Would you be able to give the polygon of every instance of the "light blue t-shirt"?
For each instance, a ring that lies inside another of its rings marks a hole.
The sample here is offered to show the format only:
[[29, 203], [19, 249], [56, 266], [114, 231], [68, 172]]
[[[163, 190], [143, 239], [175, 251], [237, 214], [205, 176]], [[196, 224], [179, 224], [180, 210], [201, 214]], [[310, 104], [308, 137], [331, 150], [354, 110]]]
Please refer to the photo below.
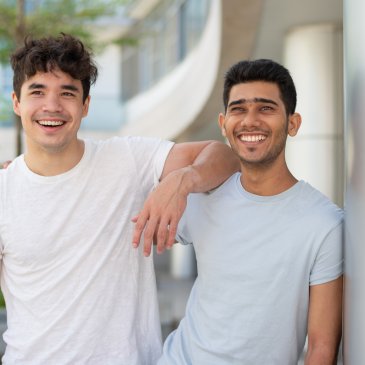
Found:
[[240, 182], [240, 174], [237, 173], [210, 194], [192, 194], [189, 198], [188, 206], [179, 227], [178, 238], [183, 243], [194, 243], [198, 265], [198, 275], [189, 298], [185, 315], [178, 328], [167, 338], [159, 365], [182, 365], [186, 364], [201, 365], [291, 365], [296, 364], [304, 346], [307, 330], [307, 320], [309, 296], [309, 286], [320, 284], [336, 279], [342, 274], [343, 259], [342, 248], [342, 211], [321, 193], [304, 181], [300, 181], [287, 191], [274, 196], [259, 196], [251, 194], [244, 190]]

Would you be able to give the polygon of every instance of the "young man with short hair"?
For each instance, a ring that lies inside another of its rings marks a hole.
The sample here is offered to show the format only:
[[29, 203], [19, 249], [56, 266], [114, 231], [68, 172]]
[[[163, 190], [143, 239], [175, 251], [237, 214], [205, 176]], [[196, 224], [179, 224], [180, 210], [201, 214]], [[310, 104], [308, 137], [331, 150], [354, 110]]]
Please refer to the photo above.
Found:
[[179, 241], [186, 244], [193, 243], [197, 257], [198, 275], [189, 298], [185, 315], [178, 327], [166, 340], [159, 365], [243, 365], [296, 365], [308, 334], [308, 350], [305, 365], [335, 365], [341, 334], [342, 284], [342, 211], [308, 183], [297, 180], [289, 170], [285, 160], [285, 146], [287, 136], [295, 137], [301, 124], [301, 117], [296, 111], [296, 90], [288, 69], [270, 60], [240, 61], [231, 67], [226, 74], [224, 88], [225, 113], [219, 115], [219, 124], [223, 134], [240, 160], [241, 170], [209, 194], [192, 194], [188, 199], [188, 206], [180, 222], [177, 236]]

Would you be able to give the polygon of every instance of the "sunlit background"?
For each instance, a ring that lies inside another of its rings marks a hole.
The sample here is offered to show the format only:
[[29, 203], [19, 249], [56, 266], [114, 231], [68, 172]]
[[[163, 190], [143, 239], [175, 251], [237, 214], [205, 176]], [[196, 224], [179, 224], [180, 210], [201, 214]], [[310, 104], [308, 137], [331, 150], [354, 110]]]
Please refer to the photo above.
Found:
[[[100, 76], [91, 92], [92, 98], [89, 116], [84, 120], [81, 130], [81, 137], [104, 138], [114, 135], [141, 135], [165, 138], [180, 142], [204, 139], [222, 139], [217, 126], [217, 115], [222, 109], [222, 84], [224, 73], [229, 66], [241, 59], [271, 58], [287, 66], [292, 74], [298, 90], [298, 111], [303, 115], [303, 124], [298, 136], [288, 141], [287, 156], [289, 166], [297, 177], [306, 180], [323, 192], [338, 204], [344, 207], [344, 121], [343, 4], [350, 14], [358, 14], [356, 9], [365, 11], [359, 0], [318, 0], [137, 0], [109, 2], [114, 11], [86, 21], [92, 40], [99, 42], [95, 47]], [[185, 302], [196, 273], [193, 248], [176, 245], [171, 251], [155, 258], [163, 331], [165, 335], [175, 327], [184, 312]], [[0, 68], [0, 162], [16, 157], [16, 136], [11, 109], [12, 73], [4, 61]], [[57, 1], [30, 1], [25, 1], [25, 12], [32, 12]], [[351, 365], [363, 364], [358, 348], [352, 347]], [[15, 9], [19, 1], [0, 1], [0, 4], [12, 4]], [[357, 25], [364, 34], [365, 29], [358, 20]], [[88, 2], [75, 1], [79, 8]], [[0, 25], [0, 49], [3, 42], [1, 36], [3, 31]]]

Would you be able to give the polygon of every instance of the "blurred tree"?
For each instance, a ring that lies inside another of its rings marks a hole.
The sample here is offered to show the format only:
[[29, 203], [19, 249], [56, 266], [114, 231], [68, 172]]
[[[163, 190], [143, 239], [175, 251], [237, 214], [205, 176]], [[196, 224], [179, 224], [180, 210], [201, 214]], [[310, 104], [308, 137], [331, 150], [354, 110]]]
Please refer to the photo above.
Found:
[[0, 94], [0, 124], [3, 123], [10, 121], [12, 113], [11, 105], [9, 104], [9, 100], [7, 100], [4, 96]]
[[[57, 35], [61, 33], [71, 34], [78, 37], [89, 47], [96, 51], [100, 51], [106, 44], [106, 42], [95, 36], [95, 26], [98, 20], [115, 15], [118, 10], [129, 1], [125, 0], [9, 0], [0, 0], [0, 63], [5, 64], [9, 63], [9, 55], [18, 47], [22, 44], [26, 36], [31, 36], [35, 38], [47, 35]], [[21, 120], [16, 116], [14, 122], [17, 130], [16, 137], [16, 155], [20, 154], [22, 150], [21, 131]], [[131, 40], [116, 37], [115, 39], [109, 40], [109, 43], [114, 42], [120, 44], [124, 42], [130, 43]]]

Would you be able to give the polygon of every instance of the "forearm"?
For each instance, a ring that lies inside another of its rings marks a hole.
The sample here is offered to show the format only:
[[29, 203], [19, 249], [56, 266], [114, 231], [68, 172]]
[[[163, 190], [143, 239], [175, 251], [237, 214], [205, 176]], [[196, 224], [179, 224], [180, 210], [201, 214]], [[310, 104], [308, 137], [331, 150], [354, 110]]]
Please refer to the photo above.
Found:
[[305, 365], [336, 365], [337, 363], [337, 350], [333, 348], [329, 348], [325, 346], [315, 346], [317, 347], [309, 348], [305, 359]]
[[235, 154], [232, 151], [230, 147], [220, 142], [213, 141], [206, 146], [195, 159], [191, 165], [181, 169], [182, 177], [182, 183], [185, 187], [187, 193], [195, 193], [208, 191], [220, 185], [230, 176], [239, 170], [239, 161]]
[[327, 283], [310, 286], [310, 300], [308, 322], [308, 350], [306, 358], [305, 365], [335, 365], [337, 362], [337, 356], [342, 334], [342, 276]]
[[147, 199], [140, 214], [132, 220], [136, 223], [132, 242], [134, 247], [138, 246], [144, 229], [144, 252], [147, 257], [150, 253], [153, 235], [157, 238], [157, 252], [162, 252], [165, 247], [170, 247], [174, 241], [178, 223], [185, 209], [189, 193], [206, 192], [220, 185], [230, 176], [239, 169], [238, 159], [227, 145], [214, 141], [205, 141], [179, 144], [174, 146], [166, 160], [163, 172], [159, 183]]

